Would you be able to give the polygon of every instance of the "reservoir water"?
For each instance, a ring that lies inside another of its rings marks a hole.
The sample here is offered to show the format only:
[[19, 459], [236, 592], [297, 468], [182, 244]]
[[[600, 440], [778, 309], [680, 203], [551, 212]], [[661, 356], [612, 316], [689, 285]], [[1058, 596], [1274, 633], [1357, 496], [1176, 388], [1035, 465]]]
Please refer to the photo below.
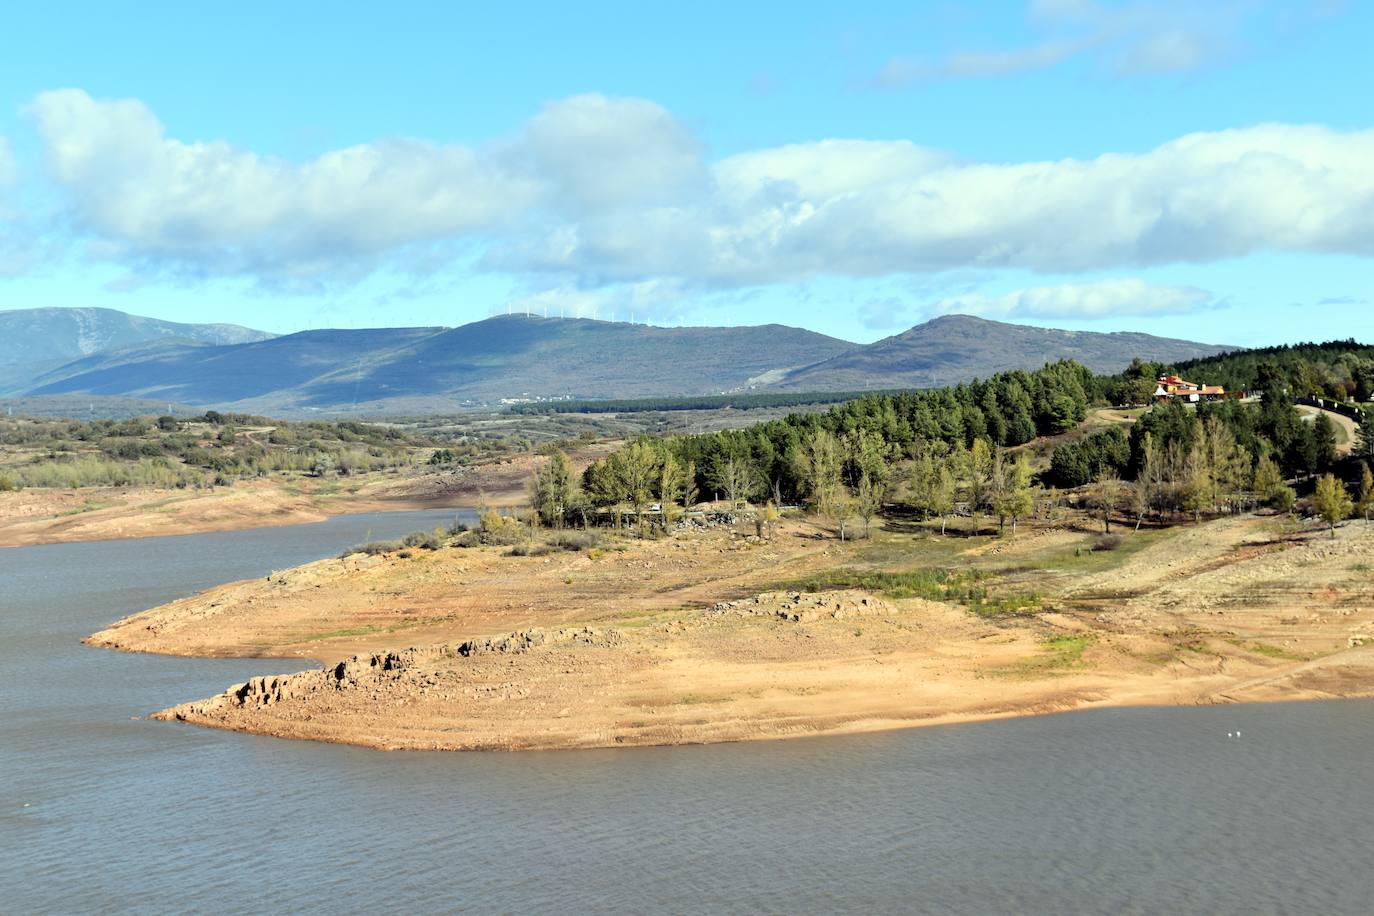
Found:
[[153, 710], [215, 693], [252, 674], [299, 669], [289, 661], [183, 659], [125, 654], [84, 647], [78, 640], [120, 616], [208, 587], [337, 553], [346, 546], [452, 520], [448, 512], [342, 517], [315, 526], [0, 550], [0, 912], [274, 912], [291, 911], [540, 912], [1369, 913], [1374, 905], [1374, 701], [1115, 710], [838, 738], [679, 748], [512, 754], [389, 753], [241, 735], [140, 719]]

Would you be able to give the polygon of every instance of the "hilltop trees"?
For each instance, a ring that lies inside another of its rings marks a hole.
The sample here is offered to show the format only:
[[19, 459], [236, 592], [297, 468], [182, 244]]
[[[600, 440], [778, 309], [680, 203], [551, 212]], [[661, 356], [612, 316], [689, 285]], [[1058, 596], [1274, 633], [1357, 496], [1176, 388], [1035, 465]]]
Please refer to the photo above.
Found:
[[[1013, 534], [1034, 505], [1033, 457], [1045, 453], [1042, 447], [1013, 451], [1015, 447], [1078, 427], [1092, 404], [1150, 401], [1155, 375], [1171, 367], [1138, 361], [1120, 377], [1100, 379], [1073, 362], [1050, 363], [1039, 370], [1000, 373], [988, 379], [935, 390], [872, 394], [837, 404], [822, 412], [797, 413], [748, 428], [651, 440], [634, 446], [653, 456], [647, 486], [633, 486], [627, 458], [618, 453], [592, 466], [585, 476], [589, 495], [601, 505], [631, 505], [642, 516], [633, 492], [656, 494], [669, 513], [694, 488], [740, 505], [768, 493], [776, 505], [803, 501], [847, 539], [850, 515], [857, 515], [867, 532], [887, 502], [902, 497], [927, 520], [940, 517], [942, 534], [955, 510], [971, 518], [970, 533], [981, 534], [986, 513], [997, 515], [999, 532], [1010, 519]], [[1206, 513], [1239, 512], [1258, 501], [1285, 510], [1297, 496], [1286, 480], [1315, 476], [1335, 467], [1335, 428], [1324, 414], [1306, 423], [1293, 404], [1293, 394], [1335, 388], [1356, 394], [1365, 379], [1374, 390], [1374, 362], [1353, 344], [1277, 352], [1268, 360], [1240, 354], [1192, 365], [1207, 379], [1262, 393], [1260, 405], [1234, 400], [1188, 404], [1176, 399], [1147, 409], [1135, 423], [1096, 427], [1052, 449], [1044, 482], [1069, 489], [1087, 487], [1095, 509], [1112, 490], [1103, 527], [1122, 511], [1132, 511], [1137, 528], [1150, 513], [1162, 518], [1185, 510], [1199, 522]], [[1374, 421], [1363, 424], [1358, 446], [1374, 457]]]

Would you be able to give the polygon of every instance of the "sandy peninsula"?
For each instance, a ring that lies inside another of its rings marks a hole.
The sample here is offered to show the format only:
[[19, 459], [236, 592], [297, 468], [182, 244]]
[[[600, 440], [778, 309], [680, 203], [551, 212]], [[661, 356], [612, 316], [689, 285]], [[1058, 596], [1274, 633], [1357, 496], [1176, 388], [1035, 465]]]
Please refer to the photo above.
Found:
[[[771, 540], [732, 526], [680, 531], [656, 541], [614, 536], [599, 550], [516, 557], [499, 547], [459, 547], [324, 560], [257, 580], [234, 583], [124, 619], [87, 640], [114, 649], [198, 656], [298, 657], [317, 666], [298, 674], [251, 679], [215, 697], [164, 709], [157, 718], [261, 734], [396, 749], [528, 749], [678, 744], [840, 733], [1043, 713], [1106, 705], [1214, 703], [1374, 695], [1374, 526], [1348, 523], [1333, 541], [1322, 531], [1298, 531], [1274, 517], [1242, 516], [1134, 534], [1111, 554], [1087, 550], [1095, 536], [1084, 519], [1026, 527], [1014, 538], [941, 538], [918, 529], [878, 532], [869, 540], [841, 544], [805, 520], [787, 521]], [[957, 600], [899, 597], [854, 587], [798, 587], [821, 574], [938, 567], [975, 571], [993, 592], [1039, 592], [1039, 608], [1019, 614], [982, 617]]]

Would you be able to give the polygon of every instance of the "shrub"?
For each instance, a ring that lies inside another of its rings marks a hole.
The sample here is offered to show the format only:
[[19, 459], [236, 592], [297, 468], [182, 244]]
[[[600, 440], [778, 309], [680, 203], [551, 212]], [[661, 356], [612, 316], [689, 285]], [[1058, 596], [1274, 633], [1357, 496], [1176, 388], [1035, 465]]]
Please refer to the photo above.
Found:
[[415, 547], [427, 550], [436, 550], [445, 546], [446, 538], [442, 529], [437, 529], [433, 531], [417, 531], [405, 536], [402, 541], [404, 547]]
[[1118, 549], [1124, 542], [1124, 536], [1117, 533], [1099, 535], [1094, 541], [1092, 548], [1093, 551], [1112, 551]]
[[21, 484], [18, 478], [8, 473], [0, 473], [0, 492], [12, 491], [16, 491], [21, 488]]
[[516, 517], [503, 515], [491, 510], [482, 513], [479, 520], [478, 535], [481, 543], [488, 545], [507, 546], [528, 541], [528, 530]]
[[840, 588], [857, 588], [882, 594], [893, 599], [923, 598], [928, 600], [958, 602], [980, 616], [991, 617], [1022, 614], [1033, 611], [1040, 606], [1041, 598], [1037, 593], [1024, 593], [997, 595], [978, 584], [983, 575], [977, 570], [957, 573], [940, 568], [892, 572], [842, 568], [830, 570], [790, 586], [811, 592]]
[[578, 552], [591, 549], [599, 546], [601, 542], [601, 535], [593, 531], [584, 531], [564, 530], [554, 534], [547, 542], [550, 547], [561, 549], [571, 552]]
[[508, 556], [535, 557], [546, 556], [555, 552], [558, 548], [549, 544], [533, 544], [526, 542], [522, 542], [512, 546]]
[[340, 555], [340, 559], [357, 554], [362, 554], [373, 556], [388, 553], [399, 549], [402, 545], [401, 541], [389, 540], [371, 542], [353, 547], [345, 551]]

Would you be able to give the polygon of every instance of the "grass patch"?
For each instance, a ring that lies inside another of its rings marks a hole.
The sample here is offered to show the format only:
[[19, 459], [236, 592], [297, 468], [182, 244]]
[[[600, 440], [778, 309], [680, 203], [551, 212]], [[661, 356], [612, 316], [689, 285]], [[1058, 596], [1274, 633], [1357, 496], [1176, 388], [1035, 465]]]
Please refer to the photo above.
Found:
[[1175, 529], [1164, 528], [1125, 533], [1122, 542], [1111, 550], [1093, 550], [1098, 535], [1090, 535], [1074, 547], [1063, 547], [1037, 554], [1017, 558], [1016, 572], [1039, 571], [1061, 572], [1076, 574], [1089, 574], [1107, 571], [1120, 566], [1136, 554], [1154, 544], [1172, 537], [1177, 533]]
[[1067, 634], [1046, 638], [1042, 643], [1042, 653], [1009, 666], [991, 669], [987, 673], [994, 676], [1029, 678], [1050, 676], [1081, 667], [1084, 653], [1096, 640], [1093, 634]]
[[1045, 641], [1044, 645], [1047, 655], [1040, 661], [1043, 666], [1051, 668], [1065, 668], [1079, 666], [1085, 651], [1096, 640], [1091, 634], [1067, 635], [1052, 637]]
[[378, 625], [366, 625], [357, 627], [340, 629], [310, 636], [306, 641], [320, 641], [337, 638], [372, 635], [382, 633], [392, 633], [411, 628], [423, 622], [415, 618], [407, 618], [396, 623], [384, 626]]
[[1281, 647], [1270, 644], [1255, 642], [1248, 647], [1250, 651], [1266, 657], [1285, 660], [1302, 661], [1308, 660], [1308, 656], [1287, 650]]
[[994, 594], [981, 583], [987, 576], [977, 571], [955, 572], [940, 568], [899, 571], [863, 570], [841, 568], [827, 571], [807, 579], [780, 587], [812, 592], [840, 589], [861, 589], [896, 600], [915, 598], [959, 603], [980, 616], [997, 617], [1030, 612], [1040, 607], [1041, 597], [1036, 593]]
[[97, 511], [108, 507], [104, 504], [97, 503], [90, 501], [85, 501], [81, 505], [57, 513], [56, 517], [65, 517]]

